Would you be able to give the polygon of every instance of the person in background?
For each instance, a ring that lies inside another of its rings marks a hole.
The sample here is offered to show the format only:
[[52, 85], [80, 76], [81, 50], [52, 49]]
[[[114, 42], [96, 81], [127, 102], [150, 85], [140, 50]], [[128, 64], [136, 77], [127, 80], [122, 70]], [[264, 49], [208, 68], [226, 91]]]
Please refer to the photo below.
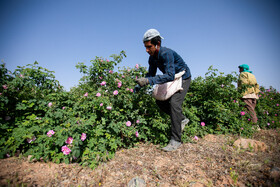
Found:
[[[190, 70], [188, 66], [181, 57], [174, 50], [161, 46], [161, 39], [163, 39], [160, 34], [156, 29], [150, 29], [145, 32], [143, 39], [143, 42], [147, 52], [150, 56], [148, 61], [149, 65], [148, 72], [145, 77], [137, 79], [136, 82], [142, 87], [151, 84], [149, 85], [161, 84], [175, 80], [174, 79], [176, 74], [180, 72], [185, 71], [182, 77], [182, 84], [183, 90], [177, 92], [173, 95], [169, 99], [164, 101], [156, 100], [156, 102], [160, 109], [171, 117], [171, 137], [169, 143], [166, 147], [162, 148], [165, 151], [173, 151], [177, 149], [181, 146], [181, 135], [183, 130], [185, 126], [189, 121], [182, 113], [182, 105], [185, 97], [189, 88], [191, 81], [191, 74]], [[164, 75], [156, 75], [157, 69], [159, 69]], [[136, 93], [139, 90], [139, 86], [137, 85], [134, 89]]]
[[258, 119], [255, 110], [256, 105], [257, 103], [258, 95], [259, 91], [260, 93], [259, 86], [255, 77], [252, 73], [252, 71], [249, 71], [249, 67], [247, 64], [243, 64], [239, 66], [238, 66], [240, 74], [239, 76], [238, 85], [238, 89], [242, 91], [242, 96], [243, 94], [242, 101], [246, 104], [245, 106], [247, 109], [252, 119], [252, 122], [256, 124]]

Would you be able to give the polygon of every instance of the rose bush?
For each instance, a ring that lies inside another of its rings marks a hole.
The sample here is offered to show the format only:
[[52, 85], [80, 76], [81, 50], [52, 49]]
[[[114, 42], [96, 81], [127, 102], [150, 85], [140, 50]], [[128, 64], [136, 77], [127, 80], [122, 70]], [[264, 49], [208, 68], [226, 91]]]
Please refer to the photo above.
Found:
[[[46, 69], [39, 67], [37, 63], [16, 69], [13, 73], [8, 71], [2, 63], [1, 68], [1, 86], [0, 90], [1, 108], [1, 136], [0, 145], [1, 151], [0, 156], [20, 154], [31, 155], [38, 160], [50, 160], [57, 163], [64, 162], [78, 162], [93, 168], [99, 163], [112, 158], [117, 149], [131, 147], [140, 142], [151, 142], [155, 144], [165, 144], [169, 141], [170, 123], [169, 117], [160, 111], [151, 95], [151, 87], [144, 87], [137, 94], [133, 93], [136, 78], [144, 76], [147, 72], [146, 68], [137, 64], [131, 68], [119, 68], [117, 72], [114, 71], [116, 65], [120, 63], [125, 55], [123, 51], [118, 55], [112, 55], [111, 60], [98, 57], [91, 61], [91, 65], [87, 66], [83, 63], [78, 63], [76, 67], [81, 71], [82, 77], [78, 86], [73, 88], [69, 91], [64, 91], [51, 72]], [[243, 106], [240, 93], [236, 90], [237, 73], [225, 75], [210, 67], [204, 78], [198, 77], [193, 80], [189, 91], [183, 105], [183, 113], [190, 119], [190, 123], [186, 126], [182, 138], [183, 142], [195, 140], [209, 133], [223, 134], [227, 133], [240, 134], [244, 136], [250, 136], [258, 126], [252, 124], [250, 117]], [[259, 121], [258, 125], [262, 128], [279, 128], [279, 92], [273, 89], [267, 90], [262, 89], [261, 96], [258, 101], [257, 110]]]

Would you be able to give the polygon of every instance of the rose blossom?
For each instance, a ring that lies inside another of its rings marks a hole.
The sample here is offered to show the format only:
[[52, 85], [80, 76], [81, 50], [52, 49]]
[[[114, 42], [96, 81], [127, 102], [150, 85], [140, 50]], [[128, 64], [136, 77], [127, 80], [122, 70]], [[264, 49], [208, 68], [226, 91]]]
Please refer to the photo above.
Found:
[[83, 142], [86, 138], [86, 133], [82, 133], [81, 138], [81, 139]]
[[72, 149], [69, 149], [66, 145], [62, 147], [61, 150], [62, 151], [64, 155], [66, 155], [70, 154], [71, 150]]
[[96, 96], [99, 97], [101, 96], [101, 93], [97, 93]]
[[117, 95], [118, 93], [118, 91], [116, 89], [113, 93], [113, 95]]
[[106, 83], [107, 82], [103, 81], [99, 84], [102, 86], [106, 85]]
[[246, 112], [242, 111], [240, 113], [242, 116], [246, 114], [244, 113]]
[[49, 104], [48, 102], [48, 107], [51, 107], [53, 105], [51, 101]]
[[73, 140], [73, 138], [72, 137], [68, 137], [66, 141], [65, 142], [65, 143], [70, 144], [72, 144]]
[[49, 137], [50, 137], [56, 133], [52, 130], [49, 130], [47, 134]]
[[86, 98], [88, 96], [88, 92], [87, 91], [84, 95]]
[[136, 131], [135, 134], [136, 137], [140, 136], [139, 135], [138, 131]]
[[201, 126], [205, 126], [205, 123], [203, 122], [201, 122]]
[[126, 126], [131, 126], [131, 122], [129, 121], [127, 121], [126, 124]]

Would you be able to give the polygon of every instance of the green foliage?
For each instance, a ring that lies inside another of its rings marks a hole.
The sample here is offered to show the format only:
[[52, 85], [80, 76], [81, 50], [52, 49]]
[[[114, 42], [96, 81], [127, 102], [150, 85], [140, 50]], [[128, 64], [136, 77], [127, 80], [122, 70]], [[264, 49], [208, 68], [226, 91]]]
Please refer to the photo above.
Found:
[[[100, 162], [105, 162], [113, 157], [116, 151], [121, 148], [129, 148], [140, 142], [151, 142], [155, 144], [165, 144], [170, 139], [170, 117], [160, 112], [151, 95], [151, 87], [142, 88], [137, 95], [133, 93], [136, 77], [143, 77], [147, 72], [146, 68], [138, 65], [132, 68], [119, 68], [117, 72], [113, 72], [116, 65], [120, 63], [125, 55], [123, 50], [119, 55], [112, 55], [110, 60], [97, 57], [91, 61], [90, 67], [80, 62], [76, 66], [82, 74], [80, 84], [67, 92], [63, 88], [55, 78], [53, 72], [38, 66], [37, 62], [30, 64], [25, 67], [19, 67], [12, 73], [5, 68], [5, 64], [1, 64], [0, 73], [1, 86], [0, 91], [1, 130], [0, 147], [0, 157], [17, 154], [19, 152], [24, 155], [31, 155], [38, 160], [50, 160], [57, 163], [63, 162], [67, 163], [76, 162], [95, 168]], [[186, 126], [182, 138], [183, 142], [192, 141], [194, 136], [203, 136], [209, 133], [225, 134], [229, 133], [249, 136], [253, 133], [256, 126], [250, 122], [248, 113], [241, 115], [244, 109], [240, 93], [236, 90], [237, 73], [225, 75], [210, 67], [204, 78], [198, 77], [193, 80], [188, 94], [183, 105], [183, 113], [190, 119], [190, 123]], [[257, 109], [260, 128], [279, 128], [279, 92], [273, 89], [267, 90], [262, 89], [261, 96], [258, 102]]]

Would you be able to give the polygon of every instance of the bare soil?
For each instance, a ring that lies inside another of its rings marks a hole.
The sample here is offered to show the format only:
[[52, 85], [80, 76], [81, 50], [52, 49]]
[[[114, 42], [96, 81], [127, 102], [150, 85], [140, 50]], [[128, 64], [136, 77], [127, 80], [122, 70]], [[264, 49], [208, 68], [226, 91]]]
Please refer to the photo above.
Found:
[[122, 149], [117, 152], [114, 159], [99, 165], [95, 170], [75, 164], [59, 164], [40, 162], [28, 162], [27, 158], [14, 157], [0, 160], [0, 185], [3, 186], [100, 186], [108, 187], [115, 186], [127, 186], [132, 179], [138, 178], [144, 180], [147, 187], [158, 186], [166, 187], [173, 186], [190, 186], [194, 187], [207, 186], [280, 186], [279, 172], [280, 164], [280, 134], [279, 130], [260, 130], [254, 135], [252, 139], [264, 142], [268, 147], [267, 151], [260, 151], [256, 152], [251, 149], [239, 149], [233, 146], [233, 142], [240, 137], [228, 135], [209, 135], [192, 143], [185, 143], [177, 150], [173, 152], [163, 152], [158, 145], [148, 144], [140, 144], [136, 147], [131, 149]]

